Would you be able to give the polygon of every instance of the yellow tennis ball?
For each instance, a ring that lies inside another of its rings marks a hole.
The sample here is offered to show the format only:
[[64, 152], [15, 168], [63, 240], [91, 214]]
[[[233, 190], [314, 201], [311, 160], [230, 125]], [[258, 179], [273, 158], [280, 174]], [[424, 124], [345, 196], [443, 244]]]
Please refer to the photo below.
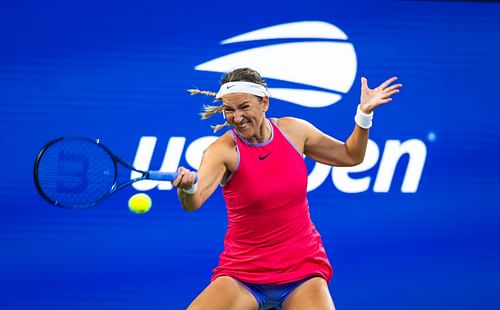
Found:
[[145, 213], [149, 211], [152, 205], [152, 201], [149, 195], [148, 195], [144, 193], [138, 193], [134, 195], [128, 200], [128, 206], [130, 210], [134, 213], [139, 214]]

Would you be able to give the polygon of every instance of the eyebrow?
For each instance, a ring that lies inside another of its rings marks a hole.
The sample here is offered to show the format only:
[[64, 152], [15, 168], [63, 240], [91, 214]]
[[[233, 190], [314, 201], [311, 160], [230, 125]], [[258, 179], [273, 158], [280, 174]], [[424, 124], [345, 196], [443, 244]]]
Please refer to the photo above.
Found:
[[[249, 103], [249, 101], [248, 100], [244, 100], [243, 102], [237, 104], [238, 109], [239, 108], [244, 105]], [[222, 106], [224, 108], [234, 108], [231, 106], [227, 105], [223, 103]]]

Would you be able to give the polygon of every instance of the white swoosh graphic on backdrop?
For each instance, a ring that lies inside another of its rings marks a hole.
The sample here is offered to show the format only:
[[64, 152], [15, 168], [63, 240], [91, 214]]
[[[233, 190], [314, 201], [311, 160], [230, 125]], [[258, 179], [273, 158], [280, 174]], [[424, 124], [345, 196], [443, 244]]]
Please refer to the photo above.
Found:
[[[266, 45], [237, 52], [211, 60], [196, 66], [195, 70], [225, 73], [240, 67], [249, 67], [258, 71], [263, 77], [316, 87], [325, 89], [324, 91], [308, 89], [284, 88], [270, 89], [271, 97], [308, 107], [324, 107], [335, 103], [341, 99], [341, 93], [347, 93], [352, 85], [356, 74], [357, 67], [356, 54], [353, 46], [350, 42], [313, 41]], [[333, 25], [322, 22], [297, 22], [264, 28], [227, 39], [222, 44], [244, 41], [277, 38], [330, 38], [340, 39], [346, 37], [342, 31]], [[326, 90], [337, 92], [332, 93]]]
[[273, 26], [260, 29], [229, 38], [221, 42], [221, 44], [225, 44], [248, 41], [271, 39], [294, 38], [306, 38], [329, 39], [347, 40], [347, 35], [337, 27], [331, 24], [319, 21], [304, 21], [302, 22], [297, 22]]
[[268, 88], [273, 98], [278, 98], [278, 99], [294, 103], [302, 106], [314, 108], [319, 108], [328, 106], [335, 102], [339, 101], [341, 99], [341, 95], [336, 94], [329, 92], [305, 89], [278, 88]]

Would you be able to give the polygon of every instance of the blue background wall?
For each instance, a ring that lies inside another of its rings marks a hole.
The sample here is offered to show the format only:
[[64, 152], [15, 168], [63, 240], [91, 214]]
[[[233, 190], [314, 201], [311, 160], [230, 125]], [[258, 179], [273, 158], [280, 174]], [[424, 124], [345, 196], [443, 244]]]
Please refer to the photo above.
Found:
[[[500, 67], [500, 5], [496, 3], [408, 1], [310, 1], [292, 4], [288, 1], [240, 3], [193, 1], [176, 2], [156, 1], [5, 1], [0, 1], [0, 174], [0, 279], [0, 309], [183, 309], [209, 282], [211, 271], [217, 263], [227, 223], [220, 190], [198, 212], [182, 212], [173, 190], [149, 190], [154, 206], [148, 214], [134, 215], [127, 210], [127, 199], [138, 191], [130, 186], [92, 210], [72, 211], [51, 207], [37, 195], [32, 179], [33, 162], [40, 147], [49, 140], [62, 135], [81, 135], [99, 138], [126, 161], [133, 162], [141, 136], [155, 136], [158, 140], [150, 167], [159, 169], [170, 137], [185, 137], [186, 143], [180, 164], [188, 166], [184, 156], [187, 145], [200, 137], [212, 135], [208, 121], [200, 121], [197, 114], [208, 99], [188, 96], [185, 89], [195, 87], [216, 90], [221, 74], [194, 70], [195, 66], [213, 58], [257, 46], [262, 42], [221, 45], [222, 40], [261, 28], [291, 22], [313, 20], [334, 24], [346, 33], [356, 52], [357, 72], [353, 87], [334, 105], [315, 109], [302, 107], [274, 99], [269, 116], [290, 115], [306, 119], [333, 136], [344, 140], [352, 129], [354, 112], [359, 99], [360, 77], [366, 75], [373, 86], [396, 73], [405, 86], [392, 104], [377, 110], [371, 138], [383, 152], [385, 141], [417, 139], [426, 145], [427, 157], [416, 193], [401, 193], [401, 186], [409, 156], [401, 158], [388, 193], [377, 193], [372, 190], [379, 164], [366, 171], [349, 175], [353, 178], [371, 177], [369, 190], [352, 195], [339, 190], [329, 177], [309, 195], [312, 217], [320, 231], [336, 273], [330, 285], [338, 309], [500, 309], [500, 272], [499, 143], [498, 74]], [[269, 80], [270, 86], [281, 82]]]

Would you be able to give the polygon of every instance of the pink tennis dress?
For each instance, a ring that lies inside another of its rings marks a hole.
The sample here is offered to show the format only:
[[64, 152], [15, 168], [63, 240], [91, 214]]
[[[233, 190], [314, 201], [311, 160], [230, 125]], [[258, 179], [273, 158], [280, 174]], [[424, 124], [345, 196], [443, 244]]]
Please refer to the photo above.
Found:
[[233, 130], [238, 152], [238, 162], [235, 170], [223, 186], [223, 194], [226, 202], [228, 215], [228, 227], [224, 243], [224, 250], [219, 257], [219, 266], [214, 269], [212, 280], [224, 275], [249, 283], [268, 284], [283, 284], [303, 279], [312, 276], [319, 276], [329, 281], [332, 274], [332, 269], [327, 257], [321, 238], [310, 218], [308, 201], [306, 196], [307, 188], [307, 169], [302, 156], [281, 131], [271, 120], [272, 134], [270, 140], [260, 144], [252, 144], [242, 138]]

